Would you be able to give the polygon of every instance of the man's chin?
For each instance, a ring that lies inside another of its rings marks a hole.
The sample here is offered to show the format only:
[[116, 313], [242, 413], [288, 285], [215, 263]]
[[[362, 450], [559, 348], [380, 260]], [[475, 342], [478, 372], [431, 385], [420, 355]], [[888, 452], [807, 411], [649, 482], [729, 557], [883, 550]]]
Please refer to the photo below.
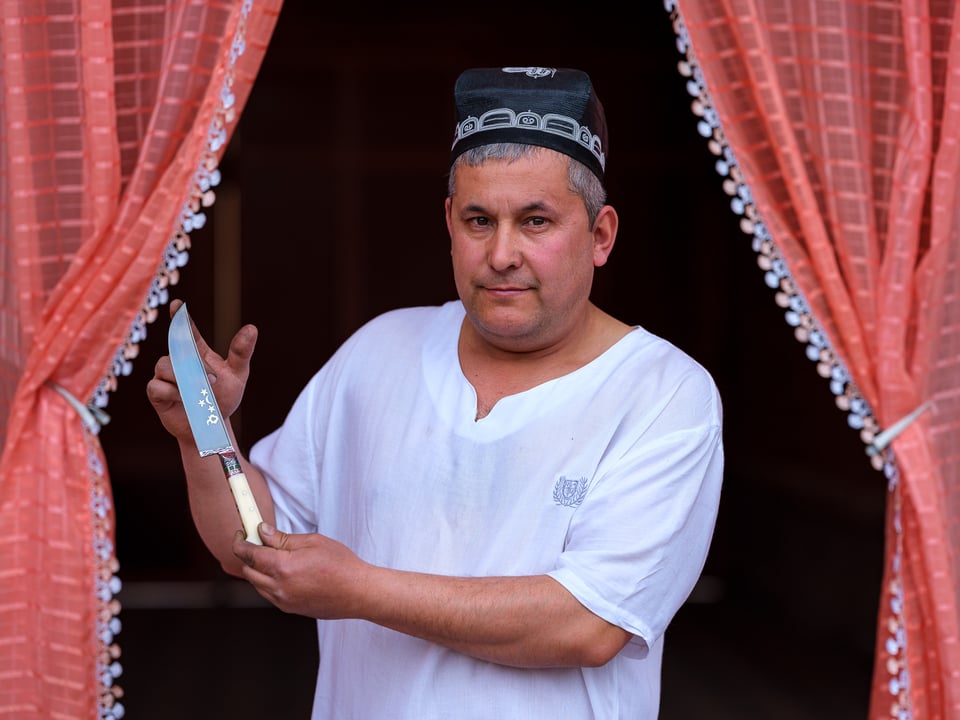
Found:
[[479, 337], [492, 346], [509, 351], [525, 351], [530, 345], [535, 345], [536, 335], [536, 323], [530, 315], [515, 313], [487, 313], [470, 318]]

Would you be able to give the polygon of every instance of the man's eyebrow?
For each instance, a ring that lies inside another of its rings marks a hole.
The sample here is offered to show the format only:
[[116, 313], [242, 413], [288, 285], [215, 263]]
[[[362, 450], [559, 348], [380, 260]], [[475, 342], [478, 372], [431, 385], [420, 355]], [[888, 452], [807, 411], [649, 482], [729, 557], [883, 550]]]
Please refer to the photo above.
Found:
[[549, 210], [550, 206], [547, 202], [543, 201], [537, 201], [529, 204], [520, 209], [525, 213], [529, 212], [538, 211]]
[[[550, 210], [550, 204], [544, 201], [534, 201], [520, 208], [520, 213]], [[462, 211], [468, 213], [489, 214], [489, 211], [481, 205], [476, 203], [469, 203], [463, 206]]]

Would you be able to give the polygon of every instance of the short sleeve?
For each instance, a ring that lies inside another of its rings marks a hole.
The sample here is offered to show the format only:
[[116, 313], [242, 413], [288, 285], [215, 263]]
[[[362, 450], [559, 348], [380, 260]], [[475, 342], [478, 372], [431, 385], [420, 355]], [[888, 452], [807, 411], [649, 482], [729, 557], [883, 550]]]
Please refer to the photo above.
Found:
[[[595, 482], [571, 522], [567, 545], [551, 574], [591, 611], [643, 639], [648, 645], [658, 639], [693, 588], [705, 564], [717, 516], [723, 472], [723, 448], [719, 398], [709, 376], [677, 390], [652, 424], [642, 427]], [[620, 430], [629, 435], [629, 426]]]

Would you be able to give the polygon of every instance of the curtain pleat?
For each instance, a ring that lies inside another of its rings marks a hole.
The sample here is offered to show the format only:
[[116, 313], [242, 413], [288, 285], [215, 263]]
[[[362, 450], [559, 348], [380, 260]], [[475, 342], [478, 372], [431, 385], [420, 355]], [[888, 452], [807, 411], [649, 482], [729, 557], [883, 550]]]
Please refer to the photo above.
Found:
[[955, 594], [960, 583], [960, 455], [956, 450], [960, 436], [960, 283], [957, 236], [960, 232], [958, 84], [960, 80], [960, 12], [952, 1], [918, 0], [901, 2], [820, 0], [798, 3], [769, 0], [679, 0], [665, 3], [673, 16], [703, 133], [716, 154], [742, 228], [753, 237], [758, 261], [806, 352], [830, 387], [888, 488], [884, 578], [881, 589], [870, 718], [933, 720], [960, 717], [960, 615]]
[[0, 19], [0, 217], [0, 253], [3, 290], [0, 311], [0, 390], [3, 449], [0, 483], [0, 715], [19, 718], [122, 718], [118, 632], [120, 628], [112, 498], [96, 422], [120, 376], [125, 375], [182, 262], [190, 230], [201, 223], [217, 182], [217, 165], [250, 91], [279, 12], [281, 0], [241, 0], [14, 2], [6, 1]]

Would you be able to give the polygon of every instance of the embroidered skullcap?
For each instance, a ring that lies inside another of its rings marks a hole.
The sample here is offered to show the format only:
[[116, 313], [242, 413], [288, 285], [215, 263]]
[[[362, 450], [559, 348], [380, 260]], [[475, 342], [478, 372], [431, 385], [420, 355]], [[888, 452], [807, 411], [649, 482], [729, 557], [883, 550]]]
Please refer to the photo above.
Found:
[[470, 68], [459, 76], [454, 89], [457, 121], [450, 159], [451, 163], [466, 150], [491, 143], [510, 142], [537, 145], [558, 151], [576, 159], [588, 167], [602, 180], [604, 174], [607, 131], [603, 108], [586, 73], [576, 69], [534, 67]]

